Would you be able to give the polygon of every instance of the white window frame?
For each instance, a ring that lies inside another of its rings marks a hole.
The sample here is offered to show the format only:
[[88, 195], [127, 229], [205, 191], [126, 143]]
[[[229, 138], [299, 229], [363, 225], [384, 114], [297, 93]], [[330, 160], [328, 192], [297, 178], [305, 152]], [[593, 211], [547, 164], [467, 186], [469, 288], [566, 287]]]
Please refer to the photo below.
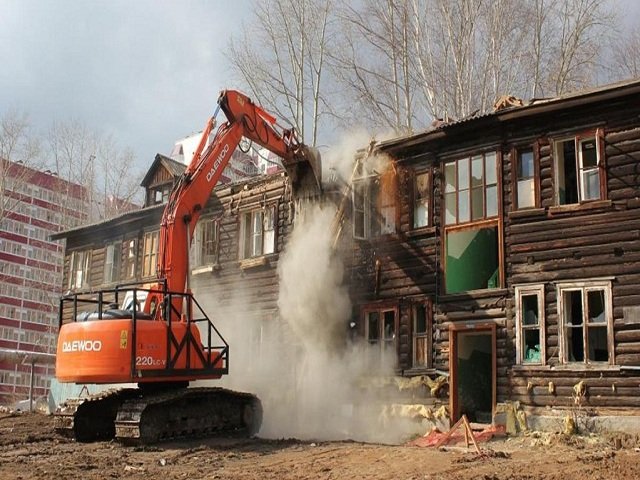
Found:
[[[573, 366], [588, 365], [615, 365], [615, 359], [612, 293], [610, 280], [599, 280], [591, 280], [556, 283], [557, 295], [558, 329], [559, 357], [560, 363]], [[604, 291], [605, 320], [604, 327], [596, 324], [595, 328], [607, 328], [607, 340], [608, 360], [596, 362], [588, 359], [588, 330], [590, 325], [587, 321], [587, 302], [585, 293], [592, 291]], [[564, 310], [563, 293], [570, 291], [581, 291], [582, 301], [583, 322], [582, 326], [583, 334], [583, 361], [572, 361], [568, 360], [568, 351], [566, 329], [564, 314]]]
[[[590, 202], [606, 199], [606, 194], [602, 190], [604, 160], [602, 157], [602, 131], [599, 129], [592, 132], [559, 138], [553, 141], [553, 151], [554, 157], [553, 168], [555, 181], [554, 186], [555, 203], [559, 206], [576, 204], [574, 203], [568, 203], [565, 199], [564, 203], [560, 203], [560, 176], [565, 174], [560, 171], [559, 165], [560, 157], [565, 163], [564, 153], [561, 148], [562, 143], [574, 141], [576, 182], [578, 203]], [[597, 198], [585, 198], [585, 173], [598, 171], [598, 194]], [[595, 141], [596, 159], [596, 166], [584, 168], [583, 159], [582, 145], [586, 142]], [[564, 178], [564, 185], [568, 181]]]
[[240, 218], [240, 248], [239, 255], [241, 260], [250, 258], [254, 258], [275, 253], [276, 249], [277, 213], [278, 209], [276, 205], [271, 204], [263, 208], [241, 213]]
[[[399, 323], [399, 309], [397, 305], [387, 305], [368, 305], [362, 308], [362, 317], [364, 324], [364, 337], [370, 348], [368, 354], [374, 354], [371, 360], [376, 363], [381, 364], [387, 353], [392, 352], [395, 362], [397, 362], [398, 335]], [[384, 317], [387, 312], [393, 312], [393, 331], [389, 336], [385, 330], [385, 321]], [[375, 313], [378, 314], [378, 325], [376, 334], [372, 339], [369, 326], [370, 320], [370, 315]]]
[[[544, 285], [523, 285], [521, 286], [515, 286], [515, 308], [516, 330], [516, 365], [546, 365], [546, 332], [544, 291]], [[525, 337], [524, 330], [534, 330], [539, 329], [540, 354], [541, 362], [527, 362], [525, 358], [526, 351], [524, 343]], [[538, 322], [537, 327], [534, 325], [525, 325], [523, 317], [523, 304], [522, 297], [534, 295], [537, 297], [538, 317]]]

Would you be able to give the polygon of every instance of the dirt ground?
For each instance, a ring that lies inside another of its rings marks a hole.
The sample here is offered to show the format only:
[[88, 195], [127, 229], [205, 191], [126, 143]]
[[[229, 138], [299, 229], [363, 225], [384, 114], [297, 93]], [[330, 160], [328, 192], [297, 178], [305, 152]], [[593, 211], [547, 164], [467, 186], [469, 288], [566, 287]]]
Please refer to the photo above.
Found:
[[53, 430], [53, 417], [41, 414], [6, 414], [0, 414], [0, 476], [3, 480], [26, 479], [63, 479], [80, 478], [87, 480], [115, 478], [178, 479], [465, 479], [576, 479], [585, 480], [610, 478], [619, 480], [640, 478], [640, 454], [636, 446], [638, 438], [625, 437], [615, 450], [613, 438], [566, 436], [558, 434], [537, 434], [496, 440], [482, 444], [483, 455], [478, 455], [461, 446], [440, 449], [366, 444], [354, 442], [305, 442], [294, 440], [274, 440], [235, 438], [202, 439], [177, 443], [167, 443], [145, 447], [126, 447], [115, 442], [77, 443], [59, 435]]

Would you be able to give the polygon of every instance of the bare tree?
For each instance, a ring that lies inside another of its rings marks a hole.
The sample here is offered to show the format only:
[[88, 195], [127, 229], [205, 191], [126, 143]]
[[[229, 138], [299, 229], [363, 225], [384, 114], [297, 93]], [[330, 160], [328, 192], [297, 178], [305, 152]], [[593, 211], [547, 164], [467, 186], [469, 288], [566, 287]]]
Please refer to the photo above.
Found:
[[628, 35], [617, 39], [613, 42], [612, 49], [611, 61], [609, 66], [613, 79], [637, 78], [640, 77], [640, 32], [636, 25]]
[[310, 145], [316, 145], [323, 111], [327, 108], [328, 103], [324, 93], [326, 80], [326, 56], [331, 34], [333, 0], [267, 0], [255, 4], [255, 19], [250, 26], [244, 28], [241, 36], [231, 39], [229, 59], [233, 68], [247, 86], [251, 93], [262, 105], [282, 118], [292, 121], [303, 139]]
[[10, 111], [0, 118], [0, 221], [15, 210], [20, 200], [18, 194], [31, 177], [34, 168], [38, 168], [39, 164], [40, 144], [33, 132], [27, 114]]
[[111, 137], [103, 137], [78, 121], [55, 122], [51, 128], [48, 136], [50, 160], [56, 173], [72, 183], [84, 186], [87, 193], [88, 217], [90, 221], [99, 221], [134, 208], [138, 200], [140, 176], [133, 171], [134, 161], [133, 154], [130, 149], [121, 149]]

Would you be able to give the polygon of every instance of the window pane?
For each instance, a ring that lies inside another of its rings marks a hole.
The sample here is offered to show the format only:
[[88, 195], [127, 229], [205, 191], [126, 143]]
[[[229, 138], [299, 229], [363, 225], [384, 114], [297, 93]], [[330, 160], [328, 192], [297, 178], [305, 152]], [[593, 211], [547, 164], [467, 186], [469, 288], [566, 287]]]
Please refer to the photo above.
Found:
[[416, 176], [415, 199], [419, 199], [428, 197], [428, 183], [429, 177], [428, 173], [417, 174]]
[[369, 341], [375, 340], [379, 340], [379, 312], [369, 312], [368, 315], [368, 337]]
[[469, 190], [458, 191], [458, 223], [468, 222], [470, 219], [469, 202]]
[[449, 225], [450, 224], [456, 224], [456, 216], [457, 196], [455, 192], [445, 193], [445, 223]]
[[487, 201], [486, 210], [486, 218], [490, 217], [497, 216], [498, 212], [497, 186], [493, 185], [495, 186], [487, 187], [486, 192], [486, 203]]
[[482, 187], [478, 188], [473, 188], [471, 192], [472, 221], [473, 220], [483, 219], [483, 212], [484, 206], [483, 204], [484, 200], [483, 195], [484, 191]]
[[522, 307], [522, 321], [523, 325], [527, 326], [534, 325], [538, 325], [539, 312], [538, 311], [538, 295], [524, 295], [521, 297]]
[[524, 349], [523, 356], [523, 361], [526, 363], [541, 363], [542, 359], [541, 357], [540, 334], [539, 327], [534, 329], [528, 329], [523, 331], [523, 345]]
[[563, 301], [564, 319], [566, 339], [565, 342], [567, 354], [567, 361], [572, 362], [580, 362], [584, 361], [583, 315], [582, 304], [582, 291], [563, 291]]
[[519, 180], [517, 186], [517, 208], [526, 208], [535, 206], [535, 183], [533, 178], [526, 180]]
[[469, 159], [465, 158], [458, 161], [458, 189], [465, 189], [469, 188]]
[[452, 162], [445, 165], [445, 192], [452, 192], [456, 190], [456, 162]]
[[556, 152], [557, 156], [557, 165], [556, 172], [557, 176], [558, 200], [559, 204], [572, 204], [578, 202], [576, 163], [575, 140], [572, 139], [558, 143]]
[[485, 154], [485, 166], [486, 184], [489, 185], [497, 183], [496, 156], [495, 152], [492, 152]]
[[446, 264], [445, 281], [447, 293], [455, 293], [470, 290], [490, 288], [497, 288], [499, 283], [498, 238], [496, 227], [490, 227], [446, 233]]
[[528, 179], [534, 177], [534, 160], [533, 151], [529, 150], [519, 152], [518, 171], [517, 175], [518, 179]]
[[383, 332], [385, 340], [395, 339], [395, 311], [386, 311], [383, 313], [384, 317], [384, 330]]
[[607, 328], [603, 326], [599, 326], [597, 327], [588, 327], [588, 343], [589, 349], [588, 360], [596, 362], [607, 362], [609, 357], [608, 352]]
[[606, 323], [605, 314], [605, 303], [604, 290], [593, 290], [587, 292], [588, 314], [588, 323]]
[[414, 210], [414, 228], [424, 227], [428, 225], [428, 207], [426, 201], [422, 201], [416, 203]]
[[474, 156], [472, 159], [472, 186], [483, 186], [483, 156]]
[[564, 305], [564, 316], [565, 324], [572, 325], [582, 325], [583, 321], [582, 298], [582, 291], [563, 291]]
[[594, 170], [582, 171], [582, 194], [583, 200], [594, 200], [600, 198], [600, 178], [598, 169], [592, 169]]
[[596, 139], [586, 140], [581, 142], [582, 168], [597, 167], [597, 158]]
[[415, 323], [416, 321], [415, 328], [415, 333], [421, 334], [427, 332], [427, 321], [426, 308], [424, 305], [420, 305], [415, 308], [415, 316], [416, 314]]

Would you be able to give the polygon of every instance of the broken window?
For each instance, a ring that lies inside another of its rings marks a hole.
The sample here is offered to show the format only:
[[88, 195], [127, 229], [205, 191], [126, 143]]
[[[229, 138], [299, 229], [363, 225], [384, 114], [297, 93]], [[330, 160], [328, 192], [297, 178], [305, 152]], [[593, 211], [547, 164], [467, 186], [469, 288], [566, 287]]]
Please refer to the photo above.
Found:
[[68, 289], [80, 289], [89, 287], [90, 283], [89, 279], [91, 259], [91, 250], [82, 250], [80, 251], [72, 251], [70, 259], [70, 268], [68, 284]]
[[104, 276], [103, 279], [104, 283], [108, 283], [117, 282], [120, 278], [120, 272], [122, 256], [122, 241], [116, 241], [106, 245], [105, 250]]
[[195, 234], [194, 245], [194, 266], [212, 265], [217, 263], [218, 259], [218, 220], [211, 218], [201, 218], [198, 223]]
[[555, 156], [556, 196], [558, 206], [594, 200], [603, 199], [603, 186], [604, 182], [602, 176], [601, 140], [599, 135], [579, 136], [561, 140], [555, 142]]
[[427, 171], [422, 173], [416, 173], [414, 180], [414, 194], [413, 217], [413, 228], [417, 228], [429, 226], [430, 222], [430, 207], [429, 209], [430, 201], [430, 175]]
[[153, 205], [162, 204], [167, 202], [172, 188], [172, 184], [167, 184], [158, 186], [149, 189], [148, 198], [148, 205]]
[[562, 360], [567, 363], [612, 363], [613, 352], [611, 347], [612, 341], [612, 322], [611, 289], [609, 282], [579, 282], [558, 285], [558, 306], [561, 323], [561, 339], [563, 350]]
[[157, 257], [158, 251], [159, 231], [156, 231], [144, 233], [143, 246], [143, 269], [142, 276], [146, 277], [155, 275], [157, 271]]
[[131, 239], [125, 242], [125, 251], [124, 266], [125, 278], [130, 279], [135, 277], [136, 273], [137, 244], [137, 239]]
[[544, 335], [544, 286], [515, 286], [516, 316], [516, 364], [545, 364]]
[[517, 152], [516, 157], [516, 189], [515, 208], [519, 209], [535, 207], [537, 203], [536, 194], [536, 172], [534, 153], [532, 149], [522, 149]]
[[445, 225], [452, 225], [466, 223], [498, 216], [497, 164], [495, 151], [445, 163]]
[[353, 183], [352, 197], [353, 209], [353, 229], [354, 238], [363, 239], [396, 232], [396, 177], [394, 169], [389, 166], [382, 175], [374, 171], [369, 173], [362, 167], [361, 171], [355, 173], [360, 176]]
[[447, 293], [457, 293], [470, 290], [499, 288], [499, 271], [500, 267], [498, 243], [498, 226], [480, 226], [473, 228], [468, 228], [461, 230], [451, 230], [446, 232], [445, 285]]
[[431, 366], [431, 327], [432, 323], [431, 306], [429, 302], [423, 302], [413, 305], [412, 309], [413, 325], [413, 368], [427, 368]]
[[241, 258], [243, 259], [275, 253], [276, 206], [270, 206], [263, 209], [247, 212], [241, 215], [240, 235], [241, 237]]

